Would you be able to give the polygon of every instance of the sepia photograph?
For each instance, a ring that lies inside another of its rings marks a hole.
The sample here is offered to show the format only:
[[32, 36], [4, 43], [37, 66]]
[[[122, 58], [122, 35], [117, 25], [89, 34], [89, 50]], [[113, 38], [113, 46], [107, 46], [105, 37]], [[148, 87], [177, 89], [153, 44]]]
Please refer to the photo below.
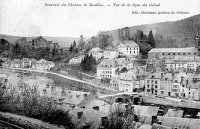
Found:
[[0, 0], [0, 129], [200, 129], [200, 0], [143, 0]]

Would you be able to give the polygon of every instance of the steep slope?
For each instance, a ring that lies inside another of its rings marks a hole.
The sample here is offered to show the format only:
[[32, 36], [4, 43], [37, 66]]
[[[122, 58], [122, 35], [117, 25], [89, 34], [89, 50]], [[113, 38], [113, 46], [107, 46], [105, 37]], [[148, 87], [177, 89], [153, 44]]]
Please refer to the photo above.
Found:
[[[195, 46], [195, 36], [197, 32], [197, 27], [200, 26], [200, 14], [195, 16], [194, 16], [181, 20], [173, 22], [167, 22], [151, 24], [143, 25], [128, 27], [130, 32], [130, 36], [133, 36], [136, 32], [138, 30], [142, 30], [146, 35], [148, 34], [150, 30], [152, 30], [154, 35], [158, 34], [162, 35], [164, 39], [171, 39], [175, 40], [174, 44], [170, 44], [170, 43], [166, 46], [166, 42], [161, 42], [160, 44], [156, 44], [157, 47], [181, 47], [191, 46]], [[115, 40], [118, 40], [118, 30], [114, 30], [107, 32], [112, 35]]]

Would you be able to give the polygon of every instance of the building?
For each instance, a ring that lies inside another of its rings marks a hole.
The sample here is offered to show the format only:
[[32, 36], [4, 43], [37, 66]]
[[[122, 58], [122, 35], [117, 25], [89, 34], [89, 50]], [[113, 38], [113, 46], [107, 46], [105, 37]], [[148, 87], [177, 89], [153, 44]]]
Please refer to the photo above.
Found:
[[102, 59], [104, 55], [104, 51], [100, 48], [96, 47], [97, 48], [93, 48], [89, 51], [89, 55], [93, 54], [92, 55], [96, 60], [98, 60]]
[[22, 61], [19, 59], [15, 59], [10, 62], [10, 67], [15, 68], [21, 68], [22, 66]]
[[181, 56], [194, 56], [198, 55], [198, 49], [194, 47], [189, 47], [185, 48], [155, 48], [151, 49], [148, 53], [148, 58], [157, 58], [155, 57], [160, 58], [162, 55], [162, 57], [166, 57]]
[[49, 70], [55, 66], [55, 64], [51, 61], [47, 61], [43, 59], [42, 59], [38, 61], [37, 60], [36, 67], [35, 66], [36, 70], [43, 71]]
[[160, 83], [160, 95], [163, 96], [171, 96], [171, 92], [172, 80], [173, 78], [172, 73], [162, 73], [161, 76], [162, 77]]
[[124, 92], [133, 92], [134, 88], [136, 88], [136, 80], [135, 76], [125, 73], [122, 73], [119, 77], [119, 91]]
[[105, 49], [103, 55], [105, 59], [113, 59], [118, 58], [119, 54], [119, 52], [114, 49], [107, 49], [106, 51]]
[[31, 44], [33, 48], [36, 48], [34, 49], [39, 48], [45, 48], [50, 47], [50, 43], [52, 42], [47, 41], [44, 37], [40, 36], [34, 39], [32, 39], [32, 42], [31, 40], [29, 44]]
[[119, 67], [119, 65], [115, 59], [104, 59], [100, 62], [101, 63], [97, 65], [97, 77], [102, 78], [111, 78], [117, 75], [117, 71], [116, 71]]
[[125, 41], [124, 44], [120, 44], [117, 48], [120, 53], [120, 55], [133, 56], [138, 56], [139, 54], [139, 45], [137, 44], [133, 41]]
[[22, 61], [22, 67], [25, 68], [30, 68], [31, 66], [31, 60], [27, 58], [23, 58]]
[[84, 59], [84, 55], [80, 55], [82, 56], [73, 57], [75, 58], [70, 59], [69, 64], [80, 64], [83, 59]]
[[31, 68], [36, 69], [37, 60], [35, 59], [31, 59]]
[[160, 94], [160, 85], [161, 73], [153, 73], [151, 74], [145, 78], [145, 93], [148, 94], [152, 94], [156, 95]]
[[185, 88], [184, 86], [182, 89], [183, 91], [182, 92], [184, 93], [182, 97], [193, 100], [199, 100], [200, 98], [200, 82], [196, 82], [191, 79], [187, 79], [186, 82]]

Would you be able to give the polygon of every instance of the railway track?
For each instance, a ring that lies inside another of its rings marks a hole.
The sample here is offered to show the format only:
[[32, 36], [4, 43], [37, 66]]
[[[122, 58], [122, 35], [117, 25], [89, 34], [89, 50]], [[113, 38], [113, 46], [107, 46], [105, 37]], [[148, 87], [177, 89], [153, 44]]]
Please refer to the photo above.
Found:
[[[8, 122], [3, 120], [0, 120], [0, 128], [4, 129], [25, 129], [19, 126]], [[3, 125], [3, 128], [2, 127]]]

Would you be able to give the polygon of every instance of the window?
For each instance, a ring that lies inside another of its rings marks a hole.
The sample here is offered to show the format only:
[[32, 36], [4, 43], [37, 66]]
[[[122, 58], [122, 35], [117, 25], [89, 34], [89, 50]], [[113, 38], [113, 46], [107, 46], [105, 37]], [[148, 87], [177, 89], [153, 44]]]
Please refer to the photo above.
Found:
[[157, 85], [155, 85], [155, 88], [157, 88]]
[[190, 55], [190, 53], [187, 54]]
[[170, 55], [170, 53], [167, 54]]
[[177, 54], [180, 55], [180, 53]]
[[179, 88], [178, 85], [173, 85], [173, 88]]
[[185, 55], [185, 53], [182, 54]]
[[172, 54], [175, 55], [175, 53]]
[[196, 55], [196, 53], [193, 54]]
[[164, 55], [164, 53], [161, 54]]
[[156, 85], [157, 84], [157, 80], [155, 80]]

